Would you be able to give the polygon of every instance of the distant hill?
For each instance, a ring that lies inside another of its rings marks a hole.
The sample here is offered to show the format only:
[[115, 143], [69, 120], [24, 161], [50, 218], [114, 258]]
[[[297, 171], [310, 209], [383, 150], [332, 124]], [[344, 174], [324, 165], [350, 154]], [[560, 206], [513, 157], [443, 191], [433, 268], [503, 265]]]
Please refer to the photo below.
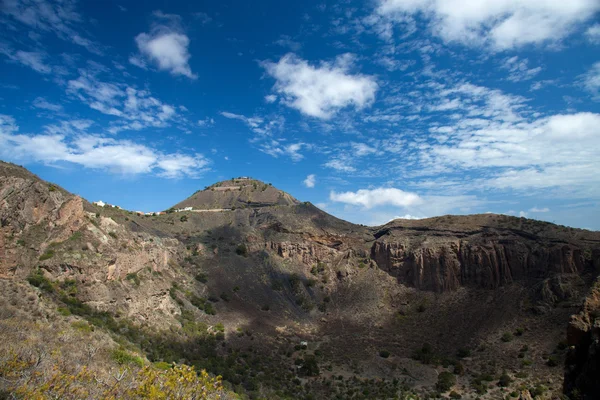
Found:
[[211, 209], [233, 209], [251, 207], [262, 207], [278, 205], [292, 205], [299, 204], [299, 201], [294, 198], [290, 195], [268, 184], [261, 181], [249, 178], [237, 178], [216, 183], [203, 190], [198, 191], [188, 198], [172, 207], [178, 209], [187, 207], [191, 207], [202, 210]]

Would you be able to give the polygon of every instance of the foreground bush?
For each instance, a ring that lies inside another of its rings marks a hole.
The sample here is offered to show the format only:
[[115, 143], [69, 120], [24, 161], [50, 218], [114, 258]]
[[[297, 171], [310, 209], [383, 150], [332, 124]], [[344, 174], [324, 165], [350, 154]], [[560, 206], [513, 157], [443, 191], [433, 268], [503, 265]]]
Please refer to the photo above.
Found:
[[223, 390], [220, 377], [210, 377], [207, 372], [203, 370], [197, 373], [194, 368], [186, 365], [175, 365], [171, 368], [161, 369], [150, 366], [146, 366], [138, 370], [124, 369], [114, 372], [108, 376], [99, 377], [85, 366], [77, 373], [64, 372], [55, 367], [51, 374], [47, 375], [37, 371], [29, 361], [14, 357], [0, 373], [7, 380], [18, 384], [10, 389], [16, 398], [29, 399], [118, 399], [135, 400], [140, 399], [173, 400], [228, 399], [235, 398]]

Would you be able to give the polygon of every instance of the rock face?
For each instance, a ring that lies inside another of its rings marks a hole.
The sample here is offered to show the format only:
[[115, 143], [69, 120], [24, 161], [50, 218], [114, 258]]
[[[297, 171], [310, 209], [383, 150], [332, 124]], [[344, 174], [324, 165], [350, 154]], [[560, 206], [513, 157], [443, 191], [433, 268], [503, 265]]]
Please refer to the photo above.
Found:
[[529, 278], [541, 278], [553, 273], [581, 273], [586, 265], [580, 248], [569, 244], [557, 245], [549, 247], [539, 246], [528, 247], [522, 243], [505, 244], [499, 241], [491, 241], [486, 245], [472, 243], [467, 240], [459, 240], [428, 247], [411, 248], [400, 243], [375, 242], [371, 250], [371, 256], [376, 262], [378, 266], [398, 278], [399, 282], [424, 290], [443, 291], [451, 291], [466, 285], [474, 285], [486, 288], [494, 288], [517, 280]]
[[564, 386], [564, 393], [575, 399], [600, 399], [600, 281], [598, 279], [587, 297], [580, 313], [572, 316], [567, 329], [567, 339], [570, 350], [566, 362]]
[[[516, 281], [540, 280], [554, 274], [574, 273], [578, 274], [593, 266], [591, 258], [587, 260], [581, 243], [573, 243], [563, 240], [550, 240], [543, 237], [519, 234], [510, 229], [479, 227], [475, 231], [467, 232], [442, 233], [435, 229], [428, 229], [393, 231], [388, 230], [371, 246], [371, 257], [379, 267], [397, 278], [399, 282], [420, 289], [441, 292], [455, 290], [462, 286], [476, 286], [484, 288], [493, 288]], [[375, 235], [382, 235], [380, 230]]]

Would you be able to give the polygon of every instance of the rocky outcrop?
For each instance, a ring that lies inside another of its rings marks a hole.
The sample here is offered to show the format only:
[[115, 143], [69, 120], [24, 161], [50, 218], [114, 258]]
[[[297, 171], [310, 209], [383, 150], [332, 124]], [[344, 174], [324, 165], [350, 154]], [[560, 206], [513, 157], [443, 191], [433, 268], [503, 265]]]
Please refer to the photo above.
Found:
[[461, 286], [473, 285], [485, 288], [494, 288], [517, 280], [532, 279], [539, 280], [557, 273], [581, 273], [588, 263], [585, 259], [582, 249], [576, 245], [568, 243], [556, 243], [510, 238], [500, 233], [493, 237], [488, 237], [484, 240], [477, 236], [458, 239], [451, 236], [431, 242], [423, 241], [428, 237], [426, 233], [420, 233], [422, 243], [415, 244], [413, 240], [399, 237], [399, 241], [379, 240], [373, 243], [371, 250], [371, 257], [379, 267], [397, 278], [401, 283], [421, 289], [440, 292], [456, 290]]
[[587, 400], [600, 398], [600, 278], [595, 284], [585, 301], [580, 313], [572, 316], [567, 329], [567, 341], [570, 348], [566, 361], [565, 369], [564, 392], [572, 398]]

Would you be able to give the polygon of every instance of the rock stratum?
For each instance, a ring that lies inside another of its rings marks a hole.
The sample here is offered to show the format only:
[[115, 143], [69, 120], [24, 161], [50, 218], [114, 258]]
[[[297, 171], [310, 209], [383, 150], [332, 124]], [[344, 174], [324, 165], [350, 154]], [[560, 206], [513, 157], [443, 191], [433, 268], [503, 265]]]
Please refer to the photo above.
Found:
[[[4, 286], [3, 301], [15, 311], [3, 316], [5, 324], [17, 318], [34, 318], [38, 324], [85, 323], [110, 336], [104, 346], [128, 343], [147, 362], [183, 362], [223, 376], [230, 389], [243, 396], [279, 398], [300, 396], [351, 398], [384, 398], [410, 394], [425, 398], [453, 392], [466, 398], [502, 398], [516, 391], [521, 396], [599, 393], [592, 377], [598, 372], [596, 288], [593, 283], [600, 269], [600, 234], [532, 220], [493, 214], [439, 217], [421, 220], [396, 220], [379, 227], [356, 225], [336, 218], [265, 183], [245, 177], [214, 184], [173, 206], [172, 210], [193, 207], [191, 211], [144, 217], [124, 210], [96, 206], [10, 163], [0, 163], [0, 277]], [[451, 372], [455, 381], [448, 389], [439, 382], [441, 372]], [[14, 301], [14, 292], [36, 299], [33, 303]], [[564, 386], [562, 364], [567, 361]]]

